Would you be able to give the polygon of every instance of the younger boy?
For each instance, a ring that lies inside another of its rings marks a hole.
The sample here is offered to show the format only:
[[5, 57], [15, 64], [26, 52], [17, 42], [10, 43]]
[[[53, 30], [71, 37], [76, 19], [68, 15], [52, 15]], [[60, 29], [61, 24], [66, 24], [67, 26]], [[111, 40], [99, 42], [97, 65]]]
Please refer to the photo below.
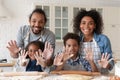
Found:
[[96, 66], [93, 60], [93, 55], [91, 50], [89, 49], [86, 50], [87, 54], [86, 55], [86, 59], [82, 58], [79, 52], [80, 44], [80, 37], [76, 34], [72, 33], [68, 33], [63, 37], [64, 47], [64, 51], [60, 54], [57, 55], [54, 60], [54, 65], [56, 66], [55, 70], [78, 70], [91, 71], [95, 72], [98, 71]]

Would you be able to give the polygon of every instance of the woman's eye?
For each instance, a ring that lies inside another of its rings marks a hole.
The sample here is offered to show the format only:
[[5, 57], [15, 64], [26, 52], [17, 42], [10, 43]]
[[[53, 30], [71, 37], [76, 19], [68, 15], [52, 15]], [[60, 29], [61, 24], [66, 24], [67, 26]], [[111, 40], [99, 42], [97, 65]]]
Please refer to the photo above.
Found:
[[83, 24], [85, 24], [85, 22], [80, 23]]

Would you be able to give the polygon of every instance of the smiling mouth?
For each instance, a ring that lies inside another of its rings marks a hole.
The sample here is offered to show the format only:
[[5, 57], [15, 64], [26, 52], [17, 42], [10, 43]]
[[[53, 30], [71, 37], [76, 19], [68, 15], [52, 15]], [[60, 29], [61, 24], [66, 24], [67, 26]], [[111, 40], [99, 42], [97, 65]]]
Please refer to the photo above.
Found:
[[90, 30], [88, 29], [82, 29], [87, 32], [88, 31]]
[[34, 30], [41, 30], [41, 28], [34, 28]]

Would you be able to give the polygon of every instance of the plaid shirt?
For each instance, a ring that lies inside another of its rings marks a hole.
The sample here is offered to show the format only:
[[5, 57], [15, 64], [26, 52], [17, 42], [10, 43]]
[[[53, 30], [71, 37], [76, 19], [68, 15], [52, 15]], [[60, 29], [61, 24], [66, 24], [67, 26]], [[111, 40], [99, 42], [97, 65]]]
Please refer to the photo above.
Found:
[[65, 70], [81, 70], [88, 71], [92, 71], [91, 68], [91, 67], [88, 61], [83, 58], [79, 55], [75, 60], [69, 59], [65, 64], [63, 68]]

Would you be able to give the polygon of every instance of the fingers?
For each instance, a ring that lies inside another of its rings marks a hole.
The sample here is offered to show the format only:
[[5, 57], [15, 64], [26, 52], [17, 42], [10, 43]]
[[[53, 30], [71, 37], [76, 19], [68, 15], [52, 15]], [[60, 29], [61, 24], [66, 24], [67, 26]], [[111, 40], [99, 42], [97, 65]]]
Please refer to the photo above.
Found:
[[37, 59], [42, 56], [41, 55], [41, 54], [38, 53], [40, 52], [35, 52], [34, 57], [35, 55], [36, 60]]
[[63, 54], [58, 54], [55, 56], [55, 60], [62, 59], [63, 58]]
[[15, 47], [17, 47], [16, 41], [14, 40], [10, 40], [12, 41], [8, 42], [8, 46], [6, 47], [9, 49]]
[[10, 40], [12, 41], [8, 42], [9, 46], [14, 46], [12, 45], [16, 46], [16, 41], [14, 40]]
[[22, 57], [26, 58], [28, 54], [28, 50], [27, 53], [25, 50], [21, 50], [19, 54], [19, 56], [24, 56]]
[[43, 49], [50, 49], [51, 50], [52, 49], [52, 45], [48, 42], [45, 42], [45, 48]]
[[50, 48], [49, 47], [50, 43], [46, 42], [45, 43], [45, 48], [44, 49]]
[[39, 49], [37, 53], [39, 57], [40, 55], [42, 58], [43, 54], [41, 49]]
[[44, 59], [43, 53], [42, 52], [40, 48], [34, 55], [36, 59]]
[[107, 53], [103, 53], [102, 56], [101, 60], [102, 59], [108, 60], [110, 56], [111, 55]]
[[37, 51], [34, 55], [35, 59], [38, 60], [38, 53]]
[[101, 59], [101, 60], [104, 59], [104, 54], [103, 52]]
[[35, 52], [34, 56], [37, 61], [36, 65], [38, 65], [45, 66], [46, 64], [45, 60], [42, 55], [42, 52], [39, 48], [39, 50]]
[[109, 60], [110, 54], [106, 54], [106, 59]]
[[54, 61], [54, 65], [55, 65], [59, 66], [63, 64], [62, 60], [63, 62], [63, 54], [57, 54], [55, 57]]
[[70, 54], [70, 55], [69, 59], [70, 58], [74, 56], [74, 54]]

